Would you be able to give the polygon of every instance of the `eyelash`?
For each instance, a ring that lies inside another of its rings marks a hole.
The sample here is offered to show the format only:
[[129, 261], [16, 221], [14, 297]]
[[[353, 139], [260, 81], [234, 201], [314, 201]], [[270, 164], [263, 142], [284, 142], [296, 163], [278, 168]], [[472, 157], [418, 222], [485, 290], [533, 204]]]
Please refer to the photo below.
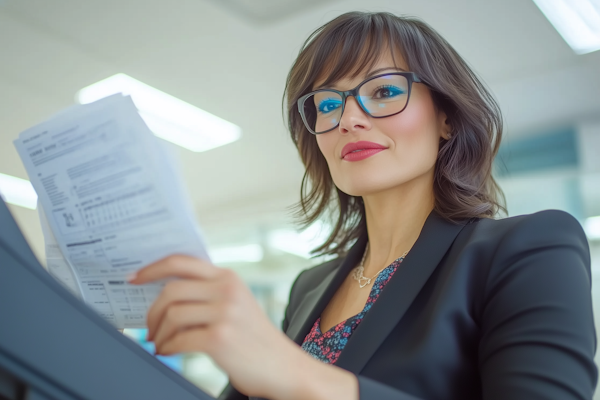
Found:
[[377, 87], [374, 92], [375, 93], [379, 92], [381, 90], [386, 89], [392, 91], [397, 91], [399, 95], [400, 94], [403, 94], [407, 92], [397, 86], [389, 85], [383, 85], [378, 87]]

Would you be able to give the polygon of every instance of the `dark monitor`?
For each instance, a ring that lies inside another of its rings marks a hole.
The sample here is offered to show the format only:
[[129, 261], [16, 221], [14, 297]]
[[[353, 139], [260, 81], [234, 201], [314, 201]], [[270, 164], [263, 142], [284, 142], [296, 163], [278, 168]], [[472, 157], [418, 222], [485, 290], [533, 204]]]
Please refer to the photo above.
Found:
[[65, 289], [49, 275], [38, 262], [21, 233], [4, 202], [0, 198], [0, 400], [10, 399], [37, 400], [87, 399], [94, 400], [141, 399], [147, 400], [212, 399], [209, 395], [160, 362], [118, 331]]

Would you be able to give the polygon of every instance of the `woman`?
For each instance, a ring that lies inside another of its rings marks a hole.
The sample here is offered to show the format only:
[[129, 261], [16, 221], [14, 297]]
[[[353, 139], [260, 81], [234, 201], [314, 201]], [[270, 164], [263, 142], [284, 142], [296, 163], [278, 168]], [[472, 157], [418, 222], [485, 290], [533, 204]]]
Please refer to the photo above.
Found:
[[491, 95], [456, 52], [436, 32], [422, 22], [385, 13], [347, 13], [322, 26], [307, 40], [290, 72], [286, 89], [290, 132], [306, 167], [301, 204], [306, 224], [331, 211], [339, 216], [331, 237], [317, 251], [322, 254], [337, 254], [338, 258], [303, 272], [293, 285], [281, 332], [268, 321], [249, 291], [235, 273], [189, 257], [175, 255], [143, 269], [132, 282], [140, 284], [173, 277], [148, 314], [149, 336], [160, 354], [194, 351], [207, 352], [229, 375], [231, 384], [220, 397], [229, 400], [257, 397], [272, 399], [487, 399], [591, 399], [598, 378], [594, 364], [595, 338], [590, 293], [590, 261], [586, 238], [576, 220], [564, 212], [550, 211], [499, 220], [492, 219], [501, 208], [498, 188], [491, 175], [492, 161], [498, 147], [502, 128], [500, 112]]

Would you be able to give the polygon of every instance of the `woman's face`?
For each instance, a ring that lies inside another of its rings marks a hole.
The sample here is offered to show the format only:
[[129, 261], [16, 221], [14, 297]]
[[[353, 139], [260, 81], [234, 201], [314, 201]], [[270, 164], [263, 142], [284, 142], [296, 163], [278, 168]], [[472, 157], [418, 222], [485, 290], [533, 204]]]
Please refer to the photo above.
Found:
[[[382, 118], [372, 118], [362, 110], [354, 97], [347, 97], [344, 111], [338, 127], [331, 131], [316, 136], [317, 143], [328, 164], [333, 181], [341, 191], [354, 196], [366, 196], [392, 189], [417, 179], [424, 179], [433, 182], [433, 174], [439, 146], [440, 137], [446, 138], [449, 131], [444, 112], [436, 111], [428, 88], [423, 83], [413, 83], [409, 101], [404, 111], [398, 114]], [[395, 56], [397, 68], [390, 54], [381, 59], [371, 70], [376, 72], [365, 71], [355, 78], [339, 80], [333, 88], [342, 91], [352, 89], [369, 77], [387, 72], [408, 71], [406, 64], [400, 56]], [[373, 144], [358, 144], [355, 151], [344, 156], [350, 147], [345, 146], [364, 140]], [[360, 148], [375, 147], [377, 145], [384, 150], [365, 150]]]

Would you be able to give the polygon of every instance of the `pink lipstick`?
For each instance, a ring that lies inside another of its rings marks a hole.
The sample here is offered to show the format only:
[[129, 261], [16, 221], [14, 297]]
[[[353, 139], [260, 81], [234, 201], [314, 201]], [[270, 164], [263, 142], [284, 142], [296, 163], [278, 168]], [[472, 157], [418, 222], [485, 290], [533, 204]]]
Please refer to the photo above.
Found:
[[349, 143], [343, 147], [341, 154], [343, 160], [348, 161], [359, 161], [365, 159], [382, 151], [388, 148], [388, 147], [373, 142], [365, 141], [360, 141], [353, 143]]

